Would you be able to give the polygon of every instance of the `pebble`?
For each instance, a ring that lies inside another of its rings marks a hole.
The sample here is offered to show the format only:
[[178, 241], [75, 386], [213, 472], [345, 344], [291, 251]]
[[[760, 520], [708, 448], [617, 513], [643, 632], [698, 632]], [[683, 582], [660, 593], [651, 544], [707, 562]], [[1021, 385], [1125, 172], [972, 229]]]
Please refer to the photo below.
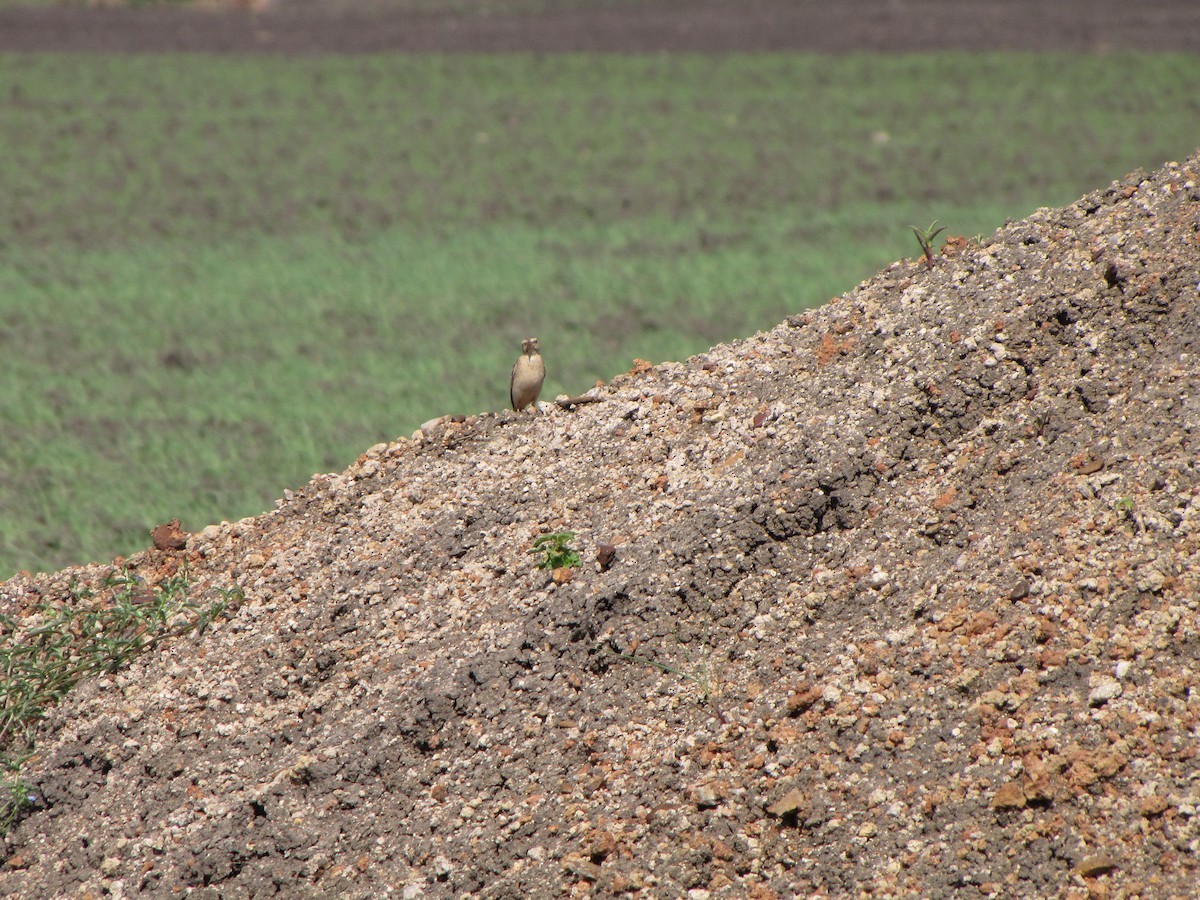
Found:
[[1090, 690], [1088, 696], [1089, 706], [1100, 706], [1120, 696], [1123, 691], [1123, 687], [1117, 680], [1105, 677], [1099, 680]]

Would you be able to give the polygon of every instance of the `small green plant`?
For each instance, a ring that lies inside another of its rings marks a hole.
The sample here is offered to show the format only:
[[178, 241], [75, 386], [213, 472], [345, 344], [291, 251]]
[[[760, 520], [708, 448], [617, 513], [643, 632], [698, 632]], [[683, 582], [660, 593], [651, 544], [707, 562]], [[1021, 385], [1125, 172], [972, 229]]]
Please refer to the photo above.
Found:
[[575, 536], [575, 532], [564, 531], [542, 535], [535, 539], [531, 548], [528, 552], [541, 555], [541, 559], [536, 563], [537, 568], [548, 570], [564, 568], [574, 568], [580, 566], [581, 559], [578, 553], [568, 545]]
[[1146, 527], [1141, 514], [1137, 511], [1134, 498], [1130, 496], [1125, 496], [1113, 502], [1113, 508], [1119, 519], [1131, 525], [1135, 534], [1140, 531], [1145, 531]]
[[193, 632], [199, 634], [243, 596], [241, 589], [217, 590], [218, 600], [200, 604], [189, 596], [191, 581], [186, 570], [151, 587], [125, 569], [107, 576], [98, 592], [73, 584], [67, 602], [44, 602], [35, 607], [32, 626], [11, 615], [0, 614], [0, 767], [10, 773], [0, 781], [0, 836], [15, 822], [32, 794], [20, 775], [20, 766], [31, 753], [33, 729], [50, 706], [62, 698], [82, 679], [94, 674], [115, 672], [161, 642]]
[[102, 583], [100, 595], [76, 585], [71, 590], [71, 602], [65, 604], [43, 603], [37, 607], [37, 624], [27, 627], [10, 615], [0, 615], [0, 752], [8, 748], [16, 737], [27, 730], [44, 715], [45, 709], [68, 692], [82, 677], [101, 672], [115, 672], [140, 654], [165, 640], [195, 631], [201, 633], [234, 602], [241, 602], [241, 588], [218, 592], [220, 599], [204, 605], [189, 598], [191, 581], [185, 570], [151, 588], [125, 568], [108, 576]]
[[933, 242], [940, 233], [946, 230], [945, 226], [937, 227], [939, 223], [935, 219], [928, 228], [922, 229], [910, 225], [920, 245], [925, 264], [928, 268], [932, 268], [934, 264]]
[[1050, 423], [1051, 417], [1048, 410], [1043, 410], [1033, 416], [1028, 427], [1028, 433], [1032, 436], [1040, 438], [1045, 436], [1046, 430]]
[[36, 803], [38, 798], [34, 790], [20, 774], [20, 767], [31, 754], [25, 753], [3, 764], [6, 773], [0, 781], [0, 836], [6, 835], [20, 819], [25, 811]]
[[684, 651], [688, 669], [671, 665], [634, 654], [611, 653], [617, 658], [625, 661], [648, 665], [668, 674], [675, 675], [687, 681], [691, 681], [699, 689], [701, 702], [711, 706], [722, 724], [727, 724], [726, 718], [717, 701], [720, 688], [716, 674], [710, 671], [709, 664], [711, 653], [706, 652], [695, 663], [691, 656]]

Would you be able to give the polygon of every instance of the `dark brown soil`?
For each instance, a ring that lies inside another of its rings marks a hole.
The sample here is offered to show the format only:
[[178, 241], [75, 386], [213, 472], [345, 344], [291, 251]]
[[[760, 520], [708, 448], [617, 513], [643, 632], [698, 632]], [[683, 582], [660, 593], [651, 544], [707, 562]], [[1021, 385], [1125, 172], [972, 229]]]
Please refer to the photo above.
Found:
[[656, 2], [596, 8], [581, 5], [570, 9], [512, 15], [414, 13], [402, 10], [330, 11], [321, 5], [283, 0], [258, 14], [235, 10], [41, 8], [0, 10], [0, 51], [361, 53], [391, 51], [705, 51], [810, 50], [837, 52], [865, 49], [890, 52], [929, 50], [1062, 50], [1082, 52], [1127, 49], [1200, 52], [1200, 4], [1185, 0], [1055, 0], [856, 0], [848, 4], [803, 0], [748, 0], [744, 2]]

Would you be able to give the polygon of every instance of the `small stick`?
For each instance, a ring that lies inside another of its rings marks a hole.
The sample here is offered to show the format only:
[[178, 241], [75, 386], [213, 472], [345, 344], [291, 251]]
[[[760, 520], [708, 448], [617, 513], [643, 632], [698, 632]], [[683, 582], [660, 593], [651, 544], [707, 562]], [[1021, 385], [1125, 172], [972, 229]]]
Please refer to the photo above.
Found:
[[589, 395], [580, 395], [580, 396], [558, 399], [554, 402], [563, 409], [571, 409], [578, 406], [590, 403], [603, 402], [603, 398]]

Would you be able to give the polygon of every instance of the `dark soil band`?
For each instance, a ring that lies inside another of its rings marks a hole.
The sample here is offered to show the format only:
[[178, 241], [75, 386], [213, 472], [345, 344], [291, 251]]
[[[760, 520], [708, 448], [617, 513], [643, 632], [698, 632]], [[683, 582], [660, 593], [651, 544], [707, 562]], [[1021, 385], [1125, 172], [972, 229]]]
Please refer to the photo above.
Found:
[[1113, 50], [1200, 51], [1200, 4], [1185, 0], [1060, 0], [1052, 4], [1031, 0], [855, 0], [851, 15], [842, 4], [796, 0], [747, 0], [743, 2], [658, 3], [620, 9], [570, 9], [518, 15], [432, 15], [401, 11], [333, 12], [281, 4], [265, 13], [175, 9], [86, 9], [57, 7], [0, 10], [0, 51], [258, 53], [298, 54], [391, 52], [599, 52], [852, 51], [1011, 50], [1105, 52]]

